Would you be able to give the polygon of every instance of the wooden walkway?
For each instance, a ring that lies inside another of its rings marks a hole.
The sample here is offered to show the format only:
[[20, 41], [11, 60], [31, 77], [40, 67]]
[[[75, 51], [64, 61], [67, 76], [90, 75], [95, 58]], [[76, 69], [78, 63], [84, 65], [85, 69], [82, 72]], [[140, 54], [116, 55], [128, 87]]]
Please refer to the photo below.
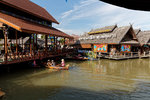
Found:
[[33, 55], [18, 55], [20, 56], [16, 55], [18, 56], [13, 58], [11, 57], [6, 61], [2, 61], [0, 64], [1, 65], [5, 65], [19, 63], [26, 62], [30, 61], [39, 60], [50, 58], [58, 57], [68, 55], [66, 54], [73, 53], [69, 51], [67, 52], [56, 53], [48, 52], [50, 53], [46, 52], [48, 53], [44, 52]]
[[133, 59], [137, 59], [150, 58], [150, 55], [142, 55], [140, 56], [137, 55], [133, 56], [111, 56], [113, 57], [107, 56], [103, 56], [104, 59], [117, 60], [122, 60]]

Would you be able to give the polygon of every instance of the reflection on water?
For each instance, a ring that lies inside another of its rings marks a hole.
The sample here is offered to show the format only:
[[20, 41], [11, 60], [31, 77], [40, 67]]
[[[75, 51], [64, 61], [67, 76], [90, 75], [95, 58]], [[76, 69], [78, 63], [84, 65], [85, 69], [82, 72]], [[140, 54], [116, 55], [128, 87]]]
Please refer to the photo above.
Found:
[[20, 70], [17, 72], [8, 74], [4, 74], [0, 76], [0, 87], [4, 89], [6, 93], [7, 94], [5, 98], [2, 99], [7, 100], [71, 100], [69, 99], [78, 100], [140, 100], [142, 99], [146, 100], [150, 98], [150, 59], [138, 59], [136, 60], [114, 61], [107, 60], [91, 61], [83, 61], [85, 62], [77, 61], [68, 61], [67, 63], [71, 65], [73, 67], [68, 71], [58, 71], [47, 69], [42, 68], [38, 69], [30, 69]]

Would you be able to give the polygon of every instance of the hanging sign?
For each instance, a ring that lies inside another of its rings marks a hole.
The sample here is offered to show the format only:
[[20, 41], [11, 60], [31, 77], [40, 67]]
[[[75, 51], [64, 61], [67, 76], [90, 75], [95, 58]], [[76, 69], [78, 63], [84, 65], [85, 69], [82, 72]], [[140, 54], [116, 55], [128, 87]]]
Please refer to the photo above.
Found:
[[124, 52], [130, 53], [131, 51], [131, 45], [121, 45], [121, 51]]
[[108, 46], [107, 44], [94, 44], [94, 52], [98, 52], [107, 53], [108, 49], [107, 50]]

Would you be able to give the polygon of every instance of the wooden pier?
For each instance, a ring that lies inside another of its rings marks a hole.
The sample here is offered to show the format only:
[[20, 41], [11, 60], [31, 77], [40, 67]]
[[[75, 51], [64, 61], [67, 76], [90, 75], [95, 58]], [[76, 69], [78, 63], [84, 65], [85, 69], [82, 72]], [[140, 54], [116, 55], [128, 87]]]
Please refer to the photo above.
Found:
[[130, 53], [127, 55], [120, 55], [116, 53], [115, 55], [110, 55], [100, 56], [96, 56], [99, 58], [100, 57], [105, 59], [114, 60], [122, 60], [135, 59], [139, 59], [150, 58], [150, 52], [148, 53], [142, 53], [144, 54], [136, 53]]

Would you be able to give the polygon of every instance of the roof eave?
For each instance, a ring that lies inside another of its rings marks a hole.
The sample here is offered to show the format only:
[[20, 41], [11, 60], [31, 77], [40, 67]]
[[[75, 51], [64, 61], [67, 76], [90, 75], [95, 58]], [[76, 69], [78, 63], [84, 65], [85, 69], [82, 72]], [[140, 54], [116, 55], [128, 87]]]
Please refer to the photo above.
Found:
[[33, 13], [21, 8], [8, 3], [4, 1], [0, 1], [0, 3], [10, 6], [14, 8], [16, 8], [22, 11], [26, 12], [30, 14], [38, 17], [48, 21], [51, 22], [58, 24], [60, 23], [55, 19], [53, 18], [55, 20], [51, 20], [38, 15]]

